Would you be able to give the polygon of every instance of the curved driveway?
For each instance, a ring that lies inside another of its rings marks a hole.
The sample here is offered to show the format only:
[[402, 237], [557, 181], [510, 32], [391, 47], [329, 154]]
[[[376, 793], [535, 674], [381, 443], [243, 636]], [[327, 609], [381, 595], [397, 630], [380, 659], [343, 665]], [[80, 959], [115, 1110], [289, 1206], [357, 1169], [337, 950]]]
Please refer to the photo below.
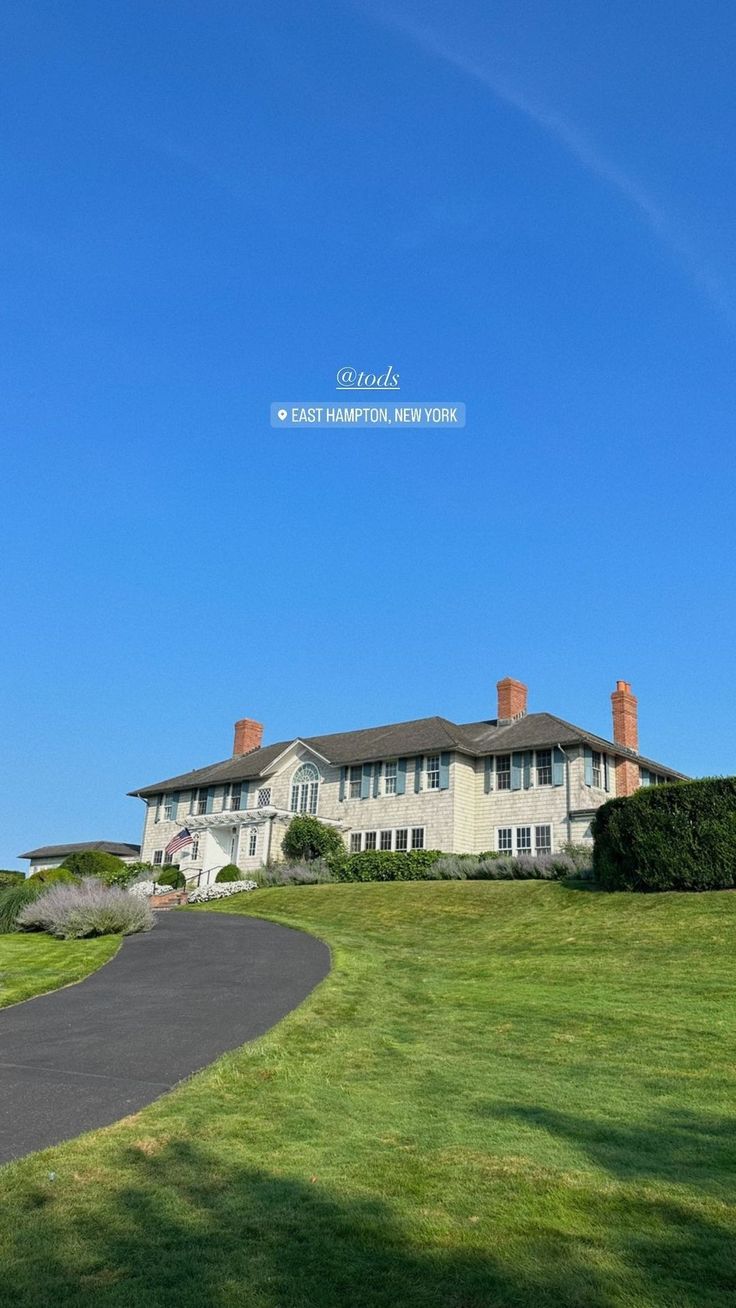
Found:
[[168, 912], [159, 912], [153, 931], [125, 939], [117, 955], [84, 981], [0, 1011], [0, 1164], [108, 1123], [136, 1111], [223, 1053], [261, 1035], [301, 1002], [330, 969], [329, 951], [321, 941], [301, 932], [250, 917], [219, 912]]

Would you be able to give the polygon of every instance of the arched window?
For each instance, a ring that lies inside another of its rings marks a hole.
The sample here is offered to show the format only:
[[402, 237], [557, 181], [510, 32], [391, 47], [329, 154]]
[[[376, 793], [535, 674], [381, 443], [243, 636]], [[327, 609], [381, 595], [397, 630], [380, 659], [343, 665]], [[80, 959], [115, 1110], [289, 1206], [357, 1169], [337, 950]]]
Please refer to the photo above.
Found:
[[293, 777], [291, 792], [291, 808], [293, 812], [301, 813], [316, 814], [318, 810], [319, 783], [320, 779], [318, 770], [313, 763], [304, 763], [298, 768]]

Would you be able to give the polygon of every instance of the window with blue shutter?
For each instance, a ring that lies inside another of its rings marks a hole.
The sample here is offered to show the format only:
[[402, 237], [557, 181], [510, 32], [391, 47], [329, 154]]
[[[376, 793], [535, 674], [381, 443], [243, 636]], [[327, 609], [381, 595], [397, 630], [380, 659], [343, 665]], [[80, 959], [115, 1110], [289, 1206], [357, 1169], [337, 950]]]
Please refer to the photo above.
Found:
[[492, 780], [493, 776], [492, 767], [493, 760], [491, 756], [487, 756], [484, 761], [484, 791], [487, 795], [492, 789]]
[[402, 796], [406, 791], [406, 781], [408, 760], [405, 758], [399, 758], [397, 762], [396, 783], [395, 793]]
[[346, 773], [347, 769], [344, 766], [340, 768], [339, 793], [339, 799], [341, 803], [345, 798], [346, 780]]
[[249, 783], [246, 781], [242, 781], [240, 787], [240, 807], [241, 811], [247, 810], [249, 797]]
[[375, 762], [373, 769], [373, 796], [377, 798], [380, 793], [380, 781], [382, 773], [382, 762]]
[[522, 788], [524, 754], [516, 752], [512, 754], [511, 761], [511, 790], [518, 790]]
[[362, 800], [370, 797], [371, 783], [371, 764], [362, 764], [361, 783], [361, 792], [360, 796]]
[[206, 796], [205, 813], [209, 814], [213, 812], [214, 792], [214, 787], [208, 787], [206, 791]]
[[556, 787], [564, 784], [565, 774], [565, 757], [562, 751], [559, 747], [555, 747], [553, 754], [553, 783]]
[[523, 754], [523, 783], [524, 789], [529, 789], [531, 786], [532, 755], [530, 751]]
[[592, 786], [593, 782], [593, 767], [592, 752], [590, 748], [586, 746], [584, 748], [584, 781], [587, 786]]
[[422, 774], [423, 756], [417, 756], [415, 760], [414, 777], [414, 789], [415, 793], [420, 793], [422, 786]]
[[450, 753], [442, 753], [440, 756], [440, 768], [439, 789], [449, 789], [450, 781]]

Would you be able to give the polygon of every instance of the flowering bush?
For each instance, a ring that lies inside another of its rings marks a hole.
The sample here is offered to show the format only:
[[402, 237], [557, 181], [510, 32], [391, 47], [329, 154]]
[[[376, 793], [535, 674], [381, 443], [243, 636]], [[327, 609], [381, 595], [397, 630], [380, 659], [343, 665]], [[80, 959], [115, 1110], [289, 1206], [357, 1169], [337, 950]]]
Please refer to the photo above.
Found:
[[250, 880], [216, 883], [196, 889], [190, 892], [188, 898], [190, 904], [202, 903], [227, 897], [231, 895], [257, 889], [257, 882]]
[[145, 899], [153, 895], [161, 893], [169, 893], [170, 887], [166, 886], [160, 886], [155, 882], [148, 880], [133, 883], [128, 889], [129, 894]]
[[25, 930], [43, 930], [58, 938], [70, 939], [111, 934], [126, 935], [151, 929], [154, 919], [148, 904], [141, 898], [116, 887], [106, 886], [96, 878], [85, 878], [72, 885], [57, 883], [44, 890], [35, 900], [21, 909], [17, 919], [18, 927]]

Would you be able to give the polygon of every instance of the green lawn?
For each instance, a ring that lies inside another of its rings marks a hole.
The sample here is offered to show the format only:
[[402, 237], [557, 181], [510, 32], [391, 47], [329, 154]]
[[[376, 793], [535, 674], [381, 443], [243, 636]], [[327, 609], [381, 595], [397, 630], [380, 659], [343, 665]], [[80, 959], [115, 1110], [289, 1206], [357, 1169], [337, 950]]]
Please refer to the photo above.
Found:
[[609, 895], [532, 882], [321, 886], [260, 891], [206, 910], [251, 912], [309, 929], [332, 945], [335, 970], [304, 1006], [262, 1040], [226, 1057], [165, 1099], [119, 1125], [6, 1168], [0, 1195], [0, 1269], [5, 1297], [13, 1305], [80, 1305], [215, 1308], [613, 1308], [731, 1308], [736, 1300], [733, 1242], [736, 1232], [735, 1030], [733, 949], [736, 897], [728, 892], [694, 896]]
[[69, 941], [56, 940], [42, 933], [0, 934], [0, 1008], [80, 980], [112, 957], [120, 944], [119, 937], [104, 937], [96, 939]]

